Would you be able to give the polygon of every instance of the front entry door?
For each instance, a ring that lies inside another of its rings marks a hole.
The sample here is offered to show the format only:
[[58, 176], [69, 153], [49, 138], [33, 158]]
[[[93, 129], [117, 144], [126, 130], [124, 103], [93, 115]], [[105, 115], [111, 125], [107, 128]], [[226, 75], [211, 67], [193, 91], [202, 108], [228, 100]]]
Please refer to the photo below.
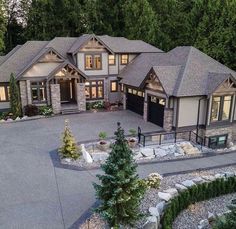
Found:
[[69, 102], [70, 102], [71, 98], [70, 85], [70, 81], [68, 80], [61, 80], [60, 83], [60, 87], [61, 101], [62, 103]]
[[149, 96], [148, 99], [148, 121], [149, 121], [161, 127], [163, 127], [164, 115], [165, 104], [165, 100], [160, 98], [158, 98], [154, 96]]

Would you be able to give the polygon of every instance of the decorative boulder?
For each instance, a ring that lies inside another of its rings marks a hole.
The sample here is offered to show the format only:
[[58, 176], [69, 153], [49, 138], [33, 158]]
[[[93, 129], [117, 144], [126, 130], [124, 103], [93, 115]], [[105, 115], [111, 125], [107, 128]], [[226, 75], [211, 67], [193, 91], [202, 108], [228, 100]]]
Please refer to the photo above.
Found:
[[81, 149], [84, 160], [88, 163], [93, 163], [93, 160], [89, 153], [86, 151], [84, 144], [81, 144]]
[[207, 181], [211, 181], [210, 182], [215, 180], [216, 179], [215, 176], [209, 175], [207, 176], [202, 176], [203, 179]]
[[182, 182], [182, 186], [183, 185], [186, 187], [191, 187], [196, 184], [191, 180], [186, 180]]
[[5, 121], [10, 122], [14, 121], [12, 120], [14, 119], [9, 118]]
[[20, 117], [18, 117], [14, 120], [17, 121], [21, 120]]
[[215, 177], [216, 179], [225, 178], [225, 174], [221, 173], [217, 173], [216, 175], [215, 173]]
[[104, 152], [100, 152], [98, 153], [94, 153], [93, 152], [92, 157], [95, 162], [104, 161], [108, 158], [109, 154]]
[[182, 192], [188, 189], [187, 188], [187, 187], [183, 185], [179, 184], [175, 184], [175, 188], [179, 191], [177, 192]]
[[216, 216], [212, 213], [208, 211], [208, 220], [209, 222], [213, 222], [216, 218]]
[[151, 216], [147, 218], [147, 222], [144, 224], [142, 228], [145, 229], [158, 229], [158, 224], [157, 217], [153, 216]]
[[143, 158], [143, 156], [139, 151], [136, 155], [135, 153], [134, 159], [136, 160], [140, 160], [139, 159]]
[[197, 177], [191, 180], [193, 181], [193, 182], [197, 184], [205, 183], [204, 182], [204, 181], [201, 177]]
[[154, 153], [154, 149], [152, 148], [142, 148], [141, 151], [142, 154], [146, 157], [154, 158], [155, 157]]
[[155, 155], [158, 157], [163, 157], [167, 155], [167, 151], [164, 150], [160, 148], [156, 148], [155, 151]]
[[225, 177], [227, 178], [236, 176], [235, 175], [235, 173], [233, 172], [225, 172]]
[[207, 219], [203, 219], [205, 220], [202, 220], [199, 222], [198, 229], [208, 229], [209, 225], [209, 223]]
[[153, 216], [160, 217], [158, 209], [155, 207], [150, 207], [149, 209], [149, 213]]
[[178, 195], [178, 190], [174, 188], [171, 188], [163, 191], [164, 193], [168, 193], [173, 197], [177, 195]]
[[3, 119], [0, 120], [1, 123], [6, 121]]
[[162, 214], [166, 206], [166, 202], [164, 201], [159, 202], [156, 206], [157, 210], [158, 208], [159, 215], [163, 215]]
[[25, 115], [26, 116], [24, 116], [20, 119], [25, 120], [29, 117]]
[[158, 191], [158, 196], [160, 199], [165, 201], [168, 202], [172, 197], [169, 193], [159, 192]]

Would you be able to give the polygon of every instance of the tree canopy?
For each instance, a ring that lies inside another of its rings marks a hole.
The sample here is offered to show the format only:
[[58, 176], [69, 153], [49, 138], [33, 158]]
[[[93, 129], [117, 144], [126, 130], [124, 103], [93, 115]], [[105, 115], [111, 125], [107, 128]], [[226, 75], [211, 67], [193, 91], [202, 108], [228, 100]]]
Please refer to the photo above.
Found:
[[152, 44], [165, 51], [168, 51], [176, 46], [189, 45], [195, 46], [209, 55], [232, 68], [236, 70], [236, 0], [131, 0], [30, 0], [0, 0], [0, 52], [3, 51], [7, 52], [18, 44], [22, 44], [27, 40], [48, 40], [58, 36], [79, 36], [84, 33], [94, 33], [100, 35], [105, 34], [113, 36], [122, 36], [132, 39], [140, 39]]

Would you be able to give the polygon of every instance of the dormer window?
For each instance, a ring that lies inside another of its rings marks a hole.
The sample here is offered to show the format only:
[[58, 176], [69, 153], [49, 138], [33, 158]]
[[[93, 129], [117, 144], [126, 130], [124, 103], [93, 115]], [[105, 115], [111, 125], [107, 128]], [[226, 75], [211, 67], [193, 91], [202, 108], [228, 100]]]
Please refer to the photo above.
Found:
[[109, 65], [115, 65], [115, 55], [109, 55]]
[[86, 54], [85, 57], [85, 69], [88, 70], [101, 70], [102, 68], [101, 59], [101, 55], [99, 54]]
[[128, 54], [122, 54], [121, 57], [121, 65], [125, 65], [128, 64], [129, 60], [129, 58]]

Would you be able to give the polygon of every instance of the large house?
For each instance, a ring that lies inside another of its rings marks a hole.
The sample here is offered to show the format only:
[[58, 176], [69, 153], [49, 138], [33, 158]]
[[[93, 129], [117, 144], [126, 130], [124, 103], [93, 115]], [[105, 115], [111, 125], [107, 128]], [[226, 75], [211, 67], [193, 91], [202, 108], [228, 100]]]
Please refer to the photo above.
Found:
[[5, 56], [0, 57], [0, 110], [9, 109], [9, 80], [11, 73], [15, 74], [19, 84], [22, 108], [28, 104], [43, 105], [51, 105], [55, 114], [59, 114], [64, 109], [72, 104], [76, 104], [76, 109], [80, 111], [86, 110], [86, 103], [97, 101], [105, 101], [111, 103], [122, 103], [124, 108], [142, 115], [144, 120], [154, 123], [167, 131], [177, 130], [196, 130], [198, 134], [203, 137], [207, 136], [209, 140], [207, 144], [212, 147], [223, 146], [232, 141], [236, 141], [236, 72], [223, 65], [195, 48], [186, 46], [177, 47], [166, 53], [151, 45], [139, 40], [129, 40], [122, 37], [98, 36], [91, 34], [86, 34], [77, 38], [57, 37], [50, 41], [30, 41], [16, 47]]

